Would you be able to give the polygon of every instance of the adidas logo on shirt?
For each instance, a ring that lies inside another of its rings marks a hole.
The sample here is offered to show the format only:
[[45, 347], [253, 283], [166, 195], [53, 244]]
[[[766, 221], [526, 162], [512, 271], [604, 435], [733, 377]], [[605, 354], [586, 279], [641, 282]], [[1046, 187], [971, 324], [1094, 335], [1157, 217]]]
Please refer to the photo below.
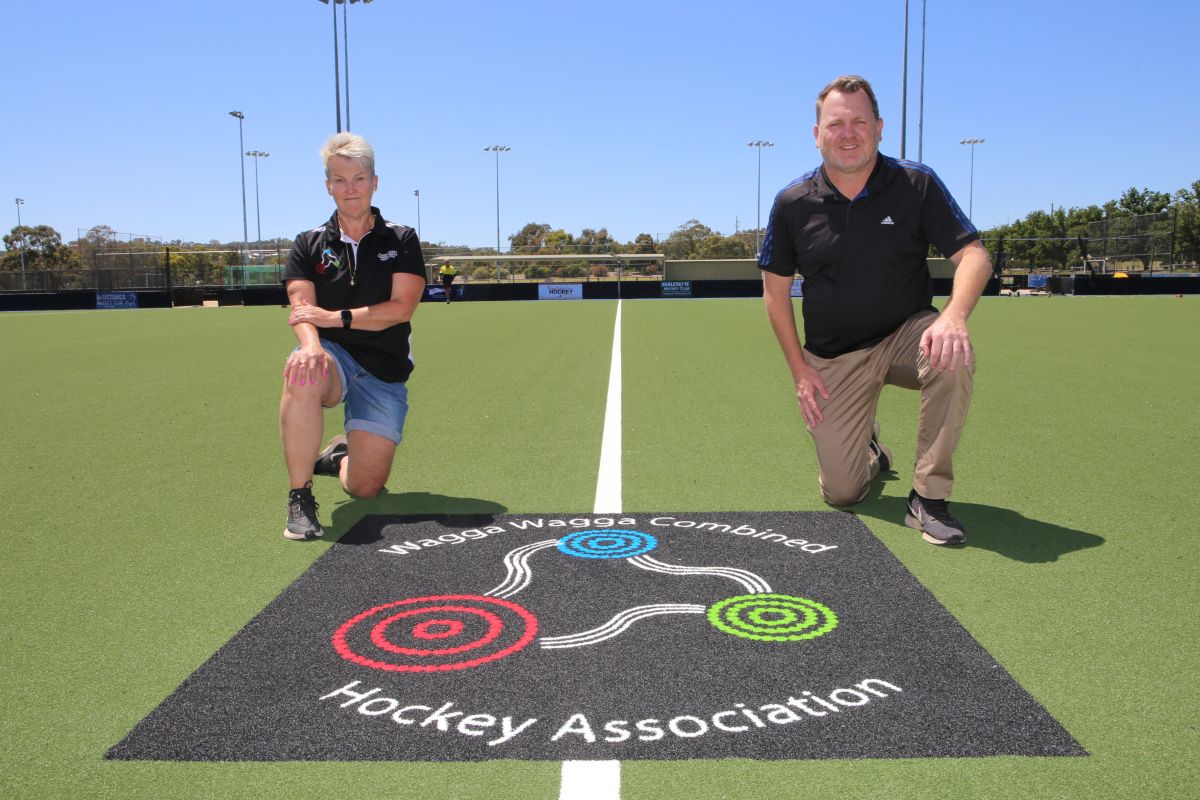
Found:
[[895, 225], [890, 215], [884, 218], [881, 222], [882, 225]]

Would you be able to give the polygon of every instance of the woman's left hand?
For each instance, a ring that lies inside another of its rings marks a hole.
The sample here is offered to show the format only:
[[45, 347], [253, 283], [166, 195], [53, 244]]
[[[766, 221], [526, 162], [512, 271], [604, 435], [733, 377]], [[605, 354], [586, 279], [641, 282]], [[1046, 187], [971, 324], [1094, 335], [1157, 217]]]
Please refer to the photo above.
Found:
[[289, 324], [293, 326], [303, 323], [311, 324], [317, 327], [336, 327], [342, 324], [340, 312], [323, 309], [317, 306], [302, 302], [293, 309], [289, 318]]

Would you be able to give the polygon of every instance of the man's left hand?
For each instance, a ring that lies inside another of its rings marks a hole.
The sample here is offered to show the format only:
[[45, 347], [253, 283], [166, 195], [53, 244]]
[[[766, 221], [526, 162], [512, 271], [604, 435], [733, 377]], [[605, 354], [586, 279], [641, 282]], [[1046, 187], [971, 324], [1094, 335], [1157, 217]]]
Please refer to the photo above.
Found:
[[925, 330], [921, 338], [920, 350], [929, 360], [931, 366], [940, 371], [953, 371], [960, 366], [970, 369], [974, 367], [975, 361], [966, 322], [955, 317], [942, 314]]

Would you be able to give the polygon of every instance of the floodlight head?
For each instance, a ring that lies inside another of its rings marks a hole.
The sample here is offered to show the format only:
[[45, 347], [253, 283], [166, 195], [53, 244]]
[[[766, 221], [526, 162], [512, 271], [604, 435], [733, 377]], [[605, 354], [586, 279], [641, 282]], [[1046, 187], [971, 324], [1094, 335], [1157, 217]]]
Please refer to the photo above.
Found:
[[17, 205], [23, 205], [25, 202], [22, 198], [18, 197], [14, 199]]
[[240, 120], [244, 119], [244, 114], [240, 111], [235, 111], [228, 112], [230, 116], [234, 117]]

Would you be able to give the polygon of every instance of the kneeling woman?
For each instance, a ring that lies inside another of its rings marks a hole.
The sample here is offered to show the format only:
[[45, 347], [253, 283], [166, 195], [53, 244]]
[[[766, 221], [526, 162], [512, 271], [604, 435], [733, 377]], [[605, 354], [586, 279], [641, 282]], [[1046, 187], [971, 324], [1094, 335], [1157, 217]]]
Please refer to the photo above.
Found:
[[[327, 223], [297, 236], [289, 253], [283, 278], [291, 308], [289, 323], [299, 343], [286, 362], [280, 412], [282, 442], [291, 487], [284, 537], [301, 540], [323, 536], [311, 488], [314, 474], [337, 476], [346, 492], [359, 497], [376, 496], [387, 481], [408, 408], [406, 382], [413, 368], [410, 351], [411, 319], [424, 292], [426, 271], [419, 241], [412, 228], [388, 222], [370, 202], [378, 185], [372, 148], [363, 137], [343, 132], [330, 138], [321, 150], [327, 189], [337, 208]], [[324, 408], [330, 408], [344, 403], [345, 434], [334, 437], [322, 451]]]

